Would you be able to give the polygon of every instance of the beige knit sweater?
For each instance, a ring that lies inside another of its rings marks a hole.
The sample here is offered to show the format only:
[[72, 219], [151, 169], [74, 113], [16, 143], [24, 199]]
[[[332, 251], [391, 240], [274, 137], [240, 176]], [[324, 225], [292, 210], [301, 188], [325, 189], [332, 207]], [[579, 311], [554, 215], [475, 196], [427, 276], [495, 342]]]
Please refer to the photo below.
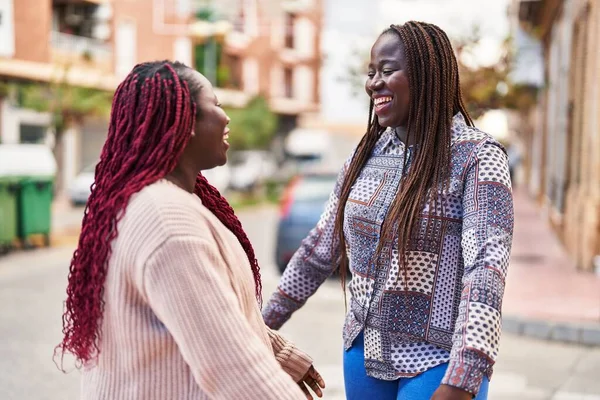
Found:
[[132, 197], [125, 215], [118, 226], [118, 237], [113, 241], [104, 293], [105, 307], [101, 330], [100, 354], [96, 363], [85, 367], [82, 374], [82, 399], [122, 400], [271, 399], [306, 399], [296, 383], [310, 367], [312, 360], [276, 333], [265, 326], [254, 294], [254, 282], [247, 256], [235, 236], [195, 196], [162, 179]]

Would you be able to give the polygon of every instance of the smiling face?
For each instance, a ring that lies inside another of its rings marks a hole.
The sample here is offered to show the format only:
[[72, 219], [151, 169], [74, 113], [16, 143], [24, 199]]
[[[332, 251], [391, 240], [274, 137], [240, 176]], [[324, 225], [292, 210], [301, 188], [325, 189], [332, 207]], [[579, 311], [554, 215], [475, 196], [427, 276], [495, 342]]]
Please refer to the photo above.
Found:
[[393, 33], [382, 34], [372, 47], [367, 80], [365, 84], [365, 90], [374, 103], [374, 110], [382, 127], [405, 127], [408, 121], [410, 92], [409, 91], [409, 83], [406, 70], [407, 63], [402, 43], [398, 35]]
[[186, 152], [195, 158], [197, 164], [201, 170], [205, 170], [224, 165], [227, 161], [227, 152], [229, 148], [228, 138], [229, 130], [227, 126], [230, 120], [226, 113], [221, 107], [216, 97], [211, 84], [204, 76], [199, 73], [194, 71], [194, 78], [200, 82], [201, 89], [196, 98], [196, 119], [194, 127], [194, 134], [190, 139]]

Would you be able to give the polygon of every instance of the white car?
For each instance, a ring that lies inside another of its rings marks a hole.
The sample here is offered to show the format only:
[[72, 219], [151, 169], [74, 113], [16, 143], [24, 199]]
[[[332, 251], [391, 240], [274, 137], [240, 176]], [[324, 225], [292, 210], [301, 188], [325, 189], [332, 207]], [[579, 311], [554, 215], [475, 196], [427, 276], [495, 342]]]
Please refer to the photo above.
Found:
[[72, 204], [77, 206], [80, 205], [85, 205], [87, 202], [91, 192], [91, 187], [95, 180], [95, 171], [96, 163], [85, 168], [78, 174], [73, 182], [69, 188], [69, 196]]
[[242, 151], [232, 152], [229, 163], [231, 171], [230, 187], [234, 190], [238, 190], [243, 191], [250, 190], [259, 184], [272, 177], [277, 171], [277, 165], [273, 156], [268, 151], [252, 150], [247, 151]]

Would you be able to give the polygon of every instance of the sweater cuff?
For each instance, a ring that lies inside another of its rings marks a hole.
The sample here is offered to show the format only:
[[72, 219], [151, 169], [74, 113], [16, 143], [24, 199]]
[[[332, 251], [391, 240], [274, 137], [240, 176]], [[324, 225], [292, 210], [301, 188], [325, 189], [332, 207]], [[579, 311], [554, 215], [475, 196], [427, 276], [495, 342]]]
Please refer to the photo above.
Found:
[[454, 360], [450, 360], [447, 370], [441, 384], [452, 386], [466, 391], [470, 393], [475, 397], [478, 393], [484, 377], [491, 375], [492, 365], [487, 358], [470, 354], [469, 361]]
[[292, 343], [287, 340], [276, 332], [268, 330], [275, 357], [282, 368], [295, 382], [299, 382], [304, 376], [312, 365], [314, 361], [307, 354], [300, 350]]
[[300, 382], [307, 372], [312, 365], [312, 360], [309, 356], [302, 352], [296, 349], [296, 351], [290, 353], [288, 357], [276, 357], [285, 372], [296, 382]]

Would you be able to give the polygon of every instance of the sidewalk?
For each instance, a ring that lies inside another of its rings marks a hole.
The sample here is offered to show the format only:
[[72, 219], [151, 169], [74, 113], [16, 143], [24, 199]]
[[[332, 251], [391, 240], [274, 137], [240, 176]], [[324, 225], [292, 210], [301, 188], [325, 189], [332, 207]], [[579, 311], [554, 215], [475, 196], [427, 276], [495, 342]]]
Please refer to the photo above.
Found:
[[52, 246], [76, 246], [81, 226], [84, 209], [83, 207], [73, 207], [66, 197], [59, 197], [52, 203], [52, 225], [51, 242]]
[[[503, 329], [507, 332], [544, 339], [600, 346], [600, 277], [590, 273], [579, 273], [558, 240], [554, 235], [538, 209], [528, 195], [517, 190], [514, 195], [515, 203], [515, 227], [511, 263], [509, 267], [503, 306]], [[84, 208], [72, 208], [68, 201], [60, 199], [53, 206], [53, 229], [52, 242], [54, 246], [68, 245], [72, 247], [76, 245]]]
[[600, 345], [600, 277], [593, 274], [576, 271], [575, 266], [531, 199], [523, 192], [515, 191], [515, 226], [511, 262], [508, 272], [503, 306], [504, 322], [504, 330], [539, 338], [596, 345]]

